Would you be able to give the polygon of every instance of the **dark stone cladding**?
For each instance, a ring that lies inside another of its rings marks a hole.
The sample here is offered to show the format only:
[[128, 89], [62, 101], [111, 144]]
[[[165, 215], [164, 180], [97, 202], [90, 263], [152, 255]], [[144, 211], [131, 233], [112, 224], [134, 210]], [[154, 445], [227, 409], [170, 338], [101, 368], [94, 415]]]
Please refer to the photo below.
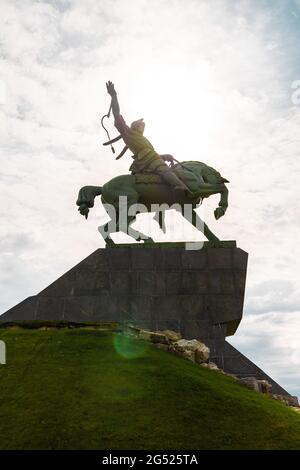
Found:
[[262, 371], [258, 372], [249, 366], [245, 373], [245, 365], [238, 352], [233, 354], [229, 344], [224, 341], [226, 337], [234, 334], [242, 318], [248, 254], [236, 246], [234, 242], [225, 242], [222, 248], [212, 248], [207, 244], [200, 250], [186, 250], [184, 244], [156, 244], [151, 247], [143, 245], [118, 245], [112, 248], [98, 249], [35, 296], [29, 297], [0, 316], [0, 322], [30, 320], [56, 320], [86, 322], [118, 321], [122, 324], [129, 322], [144, 328], [154, 330], [172, 329], [181, 333], [183, 337], [188, 339], [197, 338], [208, 344], [211, 349], [213, 360], [230, 372], [234, 370], [237, 375], [252, 375], [261, 377]]
[[172, 329], [180, 331], [185, 338], [199, 338], [205, 340], [234, 334], [241, 320], [242, 316], [247, 264], [247, 254], [235, 246], [188, 251], [182, 246], [167, 246], [159, 245], [155, 248], [128, 246], [120, 246], [116, 248], [106, 248], [97, 250], [34, 297], [30, 297], [11, 309], [0, 317], [1, 321], [29, 319], [52, 320], [133, 322], [142, 327], [154, 329]]

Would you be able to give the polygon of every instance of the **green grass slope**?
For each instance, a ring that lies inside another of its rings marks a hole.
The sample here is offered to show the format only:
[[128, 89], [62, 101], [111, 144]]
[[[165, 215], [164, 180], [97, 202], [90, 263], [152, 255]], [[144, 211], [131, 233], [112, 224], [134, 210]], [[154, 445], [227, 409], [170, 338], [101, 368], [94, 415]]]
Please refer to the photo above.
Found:
[[203, 368], [144, 343], [126, 338], [112, 331], [102, 331], [79, 329], [45, 330], [1, 329], [0, 338], [7, 343], [7, 365], [0, 365], [0, 449], [300, 449], [300, 415], [280, 403], [237, 384], [233, 379]]

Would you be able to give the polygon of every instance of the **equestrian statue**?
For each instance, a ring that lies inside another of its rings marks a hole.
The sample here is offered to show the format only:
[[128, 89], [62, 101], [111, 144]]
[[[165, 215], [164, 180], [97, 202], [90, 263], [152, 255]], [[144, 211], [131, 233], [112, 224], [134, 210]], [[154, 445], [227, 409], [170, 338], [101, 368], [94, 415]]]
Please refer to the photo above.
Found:
[[[110, 216], [108, 208], [113, 207], [115, 214], [115, 224], [108, 222], [98, 229], [105, 239], [107, 245], [115, 245], [110, 235], [116, 232], [123, 231], [136, 239], [145, 243], [154, 243], [152, 239], [143, 233], [133, 229], [130, 225], [135, 221], [137, 214], [127, 211], [125, 227], [120, 221], [120, 200], [126, 198], [127, 207], [142, 204], [149, 212], [158, 207], [154, 218], [159, 224], [161, 229], [165, 231], [164, 215], [165, 210], [177, 208], [190, 223], [203, 233], [212, 246], [220, 246], [222, 242], [211, 232], [206, 223], [202, 221], [195, 210], [204, 199], [215, 194], [220, 194], [219, 206], [214, 211], [215, 218], [218, 219], [224, 215], [228, 206], [228, 190], [225, 184], [230, 182], [222, 177], [218, 171], [202, 162], [194, 161], [179, 162], [170, 154], [159, 155], [144, 135], [145, 123], [143, 119], [136, 120], [129, 127], [120, 113], [120, 108], [114, 84], [109, 81], [106, 85], [108, 94], [112, 97], [108, 114], [102, 117], [102, 124], [110, 140], [103, 145], [110, 145], [114, 154], [115, 152], [113, 144], [119, 140], [123, 139], [125, 146], [117, 159], [121, 158], [129, 148], [132, 153], [133, 162], [130, 168], [131, 174], [120, 175], [110, 180], [102, 186], [84, 186], [79, 192], [77, 203], [80, 214], [87, 218], [89, 211], [94, 205], [94, 200], [97, 196], [101, 196], [102, 203]], [[112, 110], [114, 122], [119, 134], [116, 138], [111, 139], [103, 124], [103, 117], [109, 117]], [[191, 207], [191, 211], [184, 210], [187, 204]]]

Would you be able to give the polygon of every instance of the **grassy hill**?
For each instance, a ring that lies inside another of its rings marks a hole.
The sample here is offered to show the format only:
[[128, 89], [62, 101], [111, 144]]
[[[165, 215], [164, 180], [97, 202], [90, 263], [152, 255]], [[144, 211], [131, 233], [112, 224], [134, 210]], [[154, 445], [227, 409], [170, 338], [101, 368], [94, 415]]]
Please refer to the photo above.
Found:
[[149, 344], [126, 338], [115, 332], [89, 329], [54, 329], [50, 330], [0, 329], [0, 339], [7, 343], [7, 365], [0, 365], [0, 449], [300, 449], [300, 415], [280, 403], [237, 384], [233, 379], [203, 368], [187, 361], [160, 350]]

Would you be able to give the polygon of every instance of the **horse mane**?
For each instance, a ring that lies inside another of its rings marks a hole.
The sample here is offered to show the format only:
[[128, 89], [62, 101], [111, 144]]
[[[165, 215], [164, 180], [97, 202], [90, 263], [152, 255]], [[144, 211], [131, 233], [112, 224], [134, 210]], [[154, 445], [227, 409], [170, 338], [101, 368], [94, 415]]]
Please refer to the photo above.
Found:
[[196, 172], [205, 180], [206, 180], [205, 175], [205, 173], [209, 173], [215, 177], [216, 179], [215, 183], [229, 183], [229, 182], [226, 178], [222, 177], [219, 171], [203, 162], [197, 161], [184, 161], [179, 163], [178, 163], [173, 167], [175, 168], [179, 168], [180, 166], [184, 169], [185, 168], [188, 170]]

